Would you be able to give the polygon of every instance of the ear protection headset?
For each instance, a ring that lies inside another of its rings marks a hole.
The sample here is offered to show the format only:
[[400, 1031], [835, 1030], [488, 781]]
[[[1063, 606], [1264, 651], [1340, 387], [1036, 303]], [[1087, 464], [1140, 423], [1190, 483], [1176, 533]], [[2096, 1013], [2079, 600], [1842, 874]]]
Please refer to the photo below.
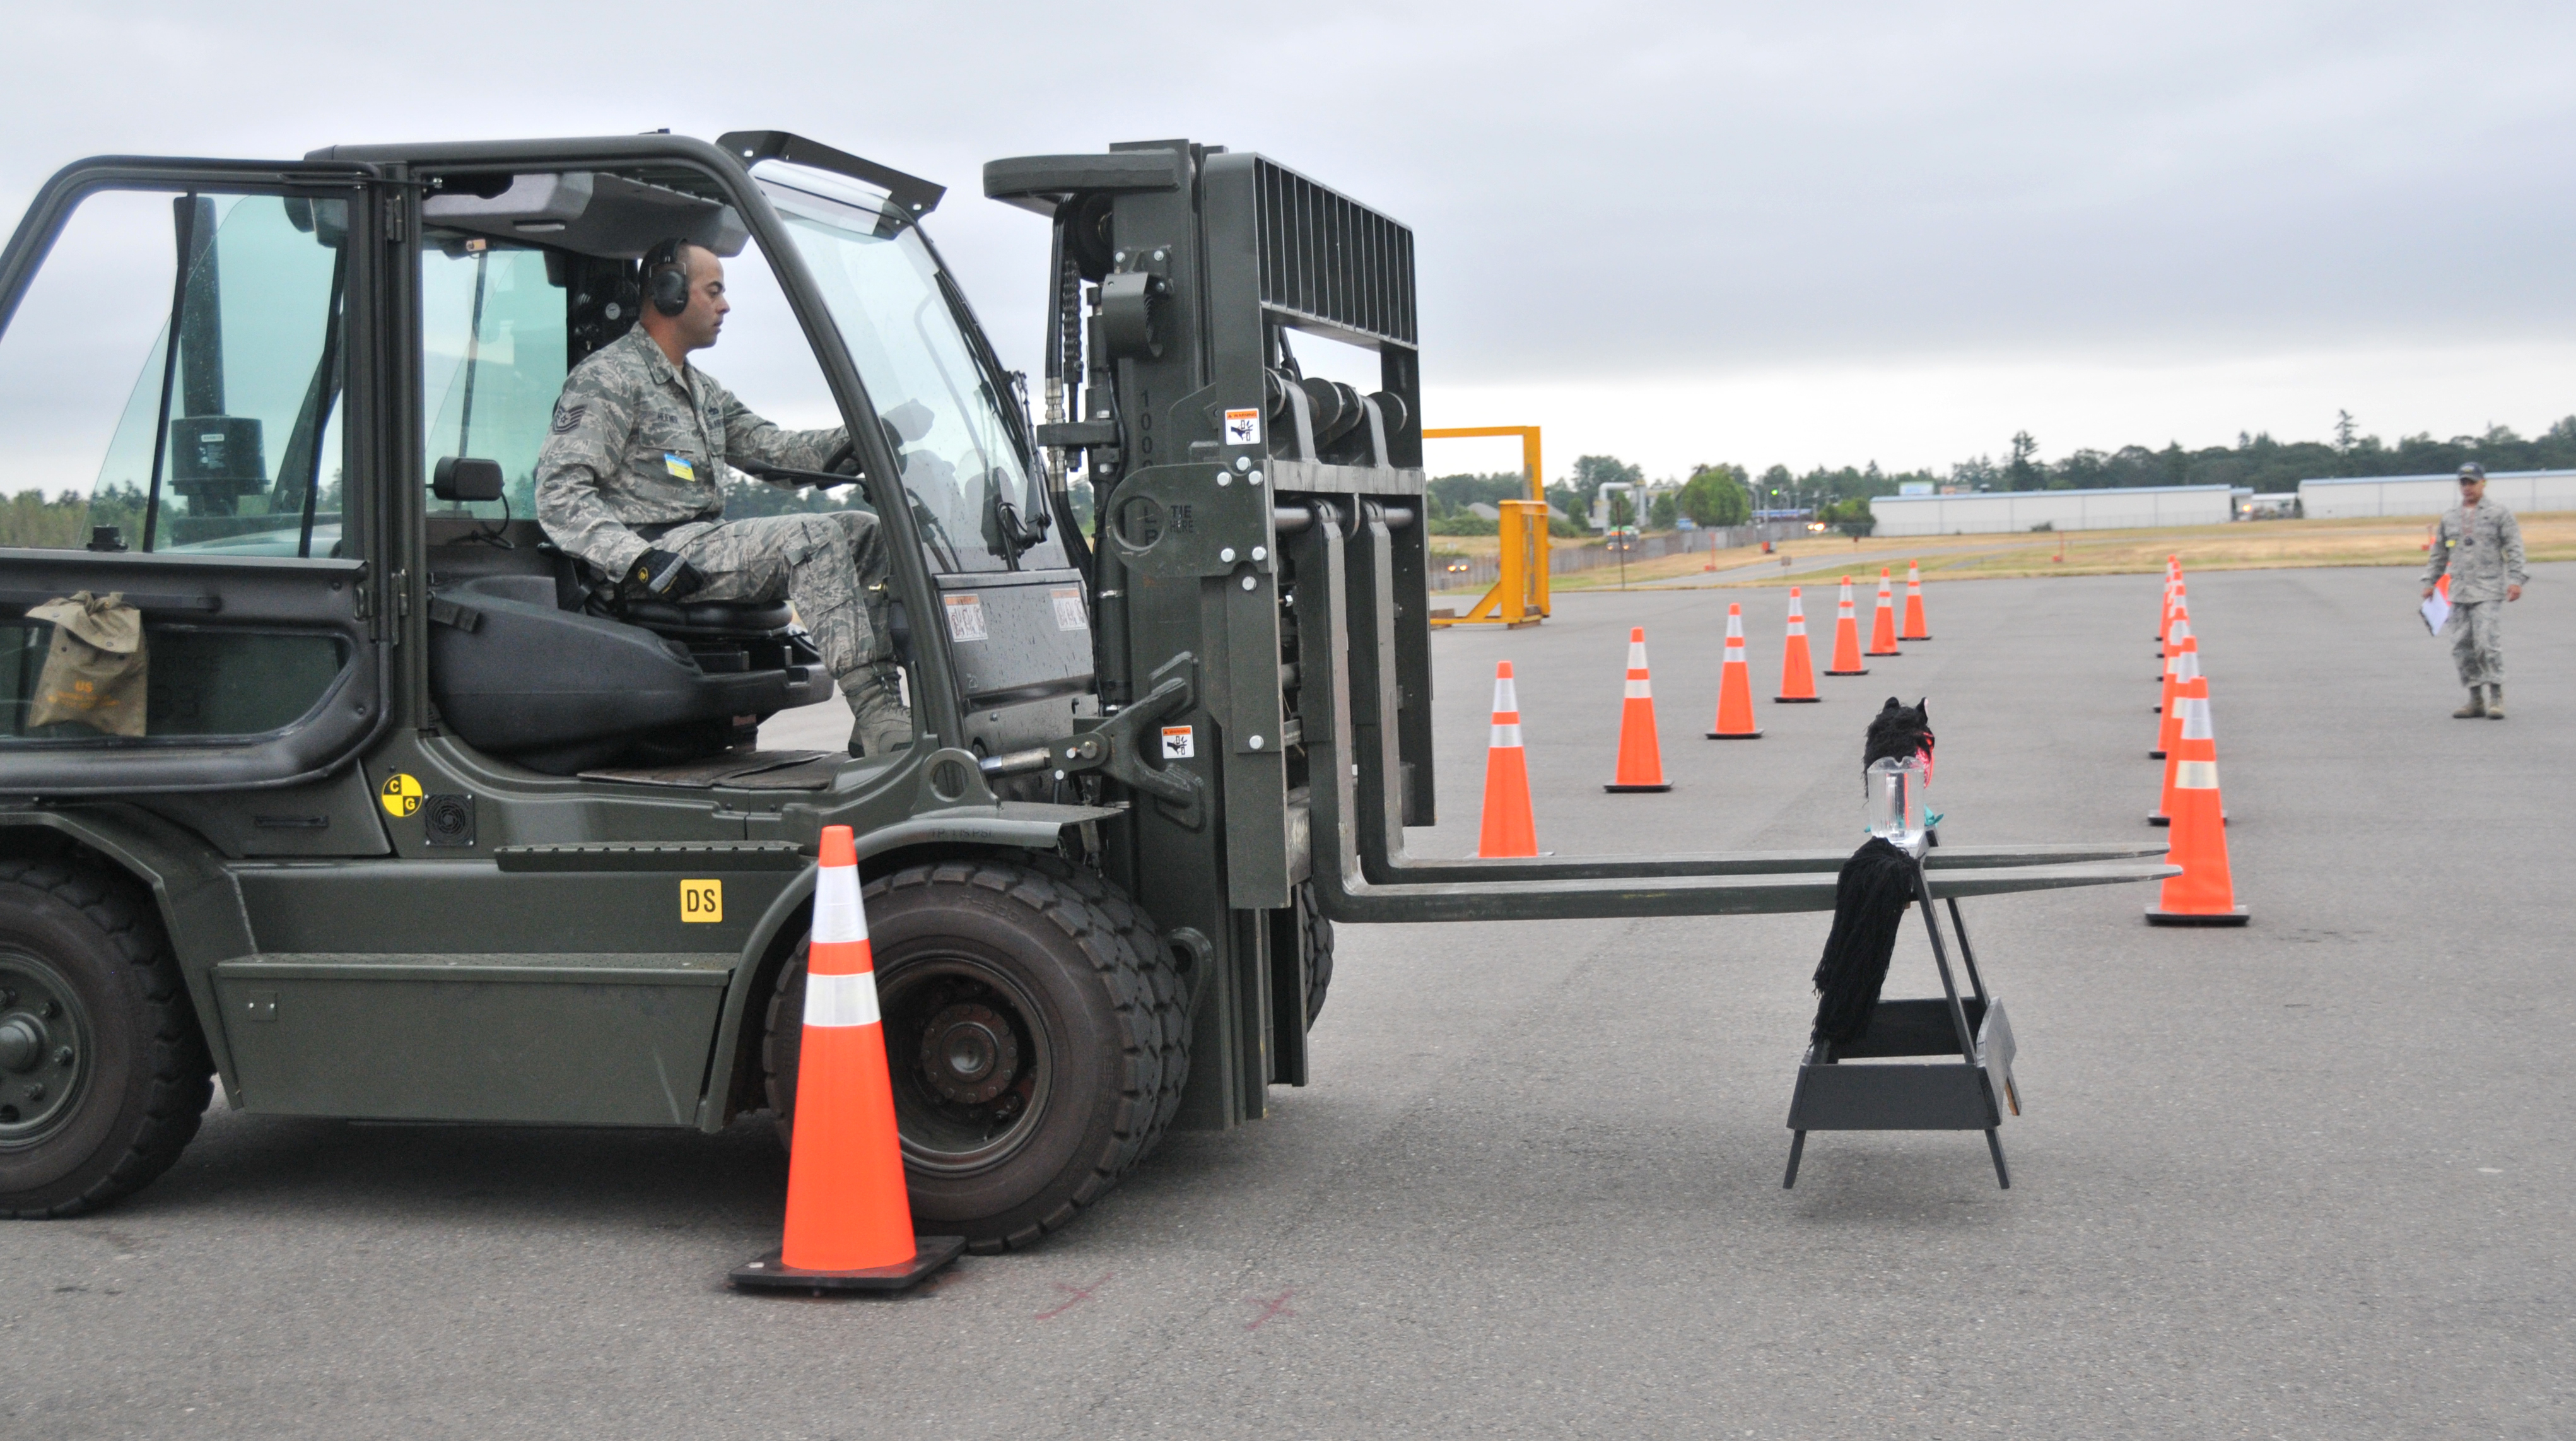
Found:
[[694, 242], [672, 236], [657, 242], [644, 256], [642, 262], [647, 296], [656, 310], [667, 317], [676, 317], [685, 311], [689, 302], [689, 276], [681, 248]]

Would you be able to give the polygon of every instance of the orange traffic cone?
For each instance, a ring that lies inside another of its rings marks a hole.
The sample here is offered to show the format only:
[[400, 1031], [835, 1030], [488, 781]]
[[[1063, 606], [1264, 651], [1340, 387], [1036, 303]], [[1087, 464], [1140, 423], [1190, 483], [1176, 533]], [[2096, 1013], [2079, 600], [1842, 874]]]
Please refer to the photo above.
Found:
[[[2169, 826], [2180, 776], [2181, 757], [2180, 734], [2196, 706], [2206, 723], [2208, 703], [2208, 682], [2199, 665], [2196, 642], [2191, 642], [2177, 656], [2179, 674], [2174, 700], [2169, 704], [2162, 747], [2156, 754], [2164, 759], [2163, 784], [2157, 809], [2147, 819], [2152, 826]], [[2229, 818], [2222, 805], [2220, 812], [2221, 824], [2228, 824]]]
[[[2156, 714], [2168, 716], [2172, 715], [2171, 704], [2178, 682], [2181, 655], [2197, 652], [2196, 640], [2192, 633], [2187, 612], [2178, 612], [2169, 640], [2160, 678], [2161, 693], [2159, 701], [2153, 709]], [[2159, 729], [2158, 754], [2151, 754], [2151, 758], [2161, 758], [2160, 752], [2165, 741], [2171, 738]]]
[[1780, 693], [1774, 697], [1776, 703], [1812, 703], [1820, 700], [1814, 685], [1800, 587], [1792, 587], [1790, 594]]
[[2176, 706], [2185, 713], [2174, 760], [2175, 781], [2167, 809], [2172, 821], [2168, 862], [2182, 867], [2182, 873], [2164, 880], [2158, 904], [2145, 910], [2148, 922], [2159, 925], [2246, 925], [2250, 912], [2234, 902], [2212, 728], [2203, 680], [2195, 680]]
[[1897, 639], [1906, 642], [1928, 641], [1931, 637], [1924, 609], [1919, 571], [1919, 561], [1910, 561], [1903, 627]]
[[1833, 659], [1825, 673], [1830, 676], [1853, 676], [1868, 674], [1867, 668], [1862, 664], [1856, 617], [1853, 607], [1850, 577], [1842, 576]]
[[2149, 759], [2165, 759], [2171, 751], [2178, 734], [2179, 712], [2175, 702], [2185, 681], [2201, 675], [2196, 644], [2185, 620], [2177, 625], [2175, 648], [2169, 657], [2164, 698], [2158, 707], [2161, 717], [2156, 745], [2149, 753]]
[[1870, 648], [1866, 653], [1871, 656], [1894, 656], [1902, 653], [1897, 649], [1895, 614], [1888, 568], [1883, 567], [1878, 587]]
[[1706, 735], [1712, 739], [1759, 738], [1763, 733], [1754, 723], [1750, 692], [1749, 669], [1743, 640], [1740, 604], [1730, 603], [1721, 674], [1721, 689], [1713, 729]]
[[805, 979], [802, 1034], [797, 1065], [783, 1248], [731, 1272], [735, 1286], [812, 1290], [904, 1290], [952, 1260], [964, 1249], [963, 1237], [917, 1237], [913, 1231], [851, 828], [831, 825], [822, 832]]
[[1485, 858], [1537, 857], [1534, 822], [1512, 665], [1506, 660], [1497, 666], [1481, 834], [1477, 855]]
[[1643, 629], [1638, 627], [1631, 629], [1619, 753], [1614, 782], [1604, 786], [1609, 792], [1660, 792], [1672, 789], [1662, 774]]

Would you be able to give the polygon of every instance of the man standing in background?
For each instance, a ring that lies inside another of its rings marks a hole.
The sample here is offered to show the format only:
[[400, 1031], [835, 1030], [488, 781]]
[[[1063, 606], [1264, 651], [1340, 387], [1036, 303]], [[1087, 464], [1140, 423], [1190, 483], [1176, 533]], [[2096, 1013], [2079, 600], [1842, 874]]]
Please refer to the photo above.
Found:
[[2423, 598], [2433, 597], [2436, 583], [2446, 572], [2450, 577], [2448, 629], [2454, 634], [2454, 653], [2460, 679], [2469, 691], [2467, 704], [2453, 713], [2455, 718], [2504, 718], [2501, 612], [2504, 603], [2518, 600], [2528, 576], [2518, 522], [2503, 506], [2484, 502], [2485, 472], [2473, 461], [2462, 466], [2458, 476], [2462, 504], [2445, 512], [2437, 525], [2423, 582]]

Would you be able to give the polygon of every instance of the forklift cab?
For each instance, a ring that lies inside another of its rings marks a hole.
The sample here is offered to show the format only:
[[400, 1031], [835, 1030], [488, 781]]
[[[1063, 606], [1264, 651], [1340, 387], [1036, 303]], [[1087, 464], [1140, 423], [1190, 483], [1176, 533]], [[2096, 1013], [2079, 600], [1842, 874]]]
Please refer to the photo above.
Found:
[[[1017, 377], [1005, 375], [919, 224], [940, 188], [792, 136], [760, 131], [706, 143], [674, 137], [330, 149], [289, 164], [111, 160], [70, 166], [37, 199], [0, 265], [0, 415], [24, 491], [0, 537], [0, 790], [71, 794], [309, 784], [365, 752], [388, 727], [450, 737], [500, 774], [561, 777], [695, 764], [747, 747], [773, 713], [831, 699], [834, 685], [786, 602], [626, 605], [534, 522], [534, 469], [566, 374], [636, 323], [638, 256], [664, 236], [685, 236], [726, 258], [736, 311], [721, 348], [695, 356], [781, 425], [846, 428], [845, 486], [811, 473], [719, 475], [728, 517], [854, 506], [886, 526], [894, 639], [917, 722], [941, 744], [988, 755], [1046, 743], [1094, 712], [1090, 622], [1070, 498], [1042, 484]], [[74, 724], [27, 725], [48, 634], [25, 609], [79, 589], [117, 592], [143, 610], [155, 668], [146, 735], [110, 738]]]

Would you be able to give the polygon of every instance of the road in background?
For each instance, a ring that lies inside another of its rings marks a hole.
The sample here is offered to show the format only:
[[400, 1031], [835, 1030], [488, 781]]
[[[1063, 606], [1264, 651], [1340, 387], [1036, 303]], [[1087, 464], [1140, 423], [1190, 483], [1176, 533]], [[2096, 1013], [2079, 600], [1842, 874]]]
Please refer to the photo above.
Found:
[[[181, 1164], [130, 1202], [93, 1218], [0, 1227], [0, 1436], [1442, 1436], [2542, 1436], [2572, 1433], [2576, 1008], [2563, 922], [2559, 779], [2576, 676], [2576, 565], [2545, 565], [2509, 620], [2512, 721], [2456, 722], [2447, 644], [2425, 637], [2404, 571], [2255, 570], [2192, 578], [2247, 930], [2151, 931], [2143, 886], [1992, 899], [1967, 908], [1986, 974], [2013, 1008], [2025, 1114], [2003, 1130], [2016, 1186], [1999, 1192], [1976, 1134], [1818, 1134], [1786, 1193], [1784, 1117], [1825, 916], [1346, 929], [1307, 1089], [1273, 1089], [1274, 1116], [1230, 1135], [1179, 1135], [1085, 1219], [1032, 1253], [969, 1259], [927, 1293], [896, 1303], [733, 1296], [723, 1270], [776, 1243], [785, 1164], [762, 1122], [721, 1134], [348, 1125], [216, 1113]], [[2154, 802], [2154, 576], [1926, 586], [1935, 640], [1825, 687], [1822, 705], [1775, 706], [1782, 593], [1566, 595], [1541, 629], [1437, 638], [1442, 820], [1415, 848], [1456, 855], [1473, 848], [1493, 661], [1516, 661], [1541, 845], [1561, 852], [1848, 846], [1861, 840], [1860, 732], [1886, 696], [1926, 697], [1940, 740], [1934, 802], [1954, 843], [2132, 838]], [[1647, 627], [1670, 794], [1609, 796], [1628, 625]], [[1725, 602], [1744, 602], [1764, 740], [1710, 743]], [[1934, 989], [1918, 929], [1900, 946], [1890, 994]]]

